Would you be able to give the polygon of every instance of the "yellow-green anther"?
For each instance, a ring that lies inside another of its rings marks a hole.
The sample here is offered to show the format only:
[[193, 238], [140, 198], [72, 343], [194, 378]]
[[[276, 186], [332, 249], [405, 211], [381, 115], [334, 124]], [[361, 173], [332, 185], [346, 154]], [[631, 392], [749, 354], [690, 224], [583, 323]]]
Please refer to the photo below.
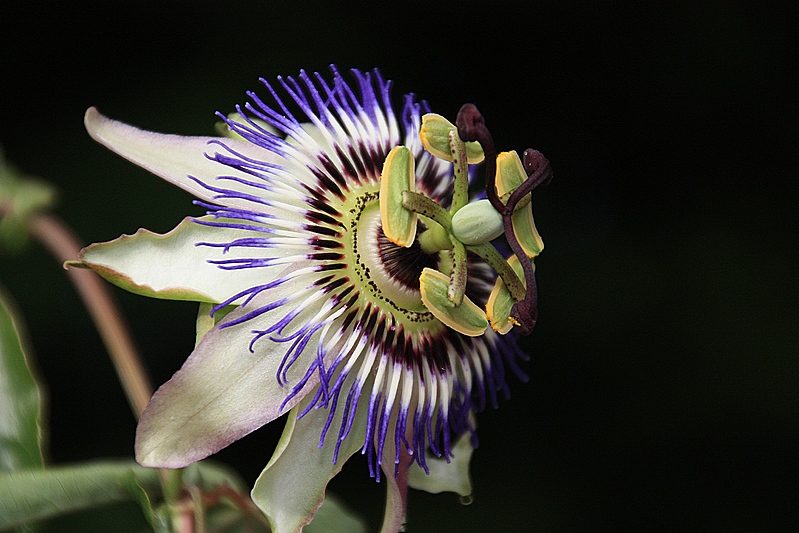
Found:
[[[493, 288], [486, 305], [486, 315], [493, 330], [503, 335], [509, 332], [513, 325], [518, 325], [510, 315], [512, 307], [515, 302], [503, 280], [502, 277], [498, 277]], [[522, 281], [524, 281], [523, 267], [518, 259], [515, 255], [509, 259], [508, 264]]]
[[413, 155], [406, 146], [397, 146], [391, 150], [385, 160], [381, 177], [379, 201], [382, 227], [385, 235], [390, 241], [399, 246], [410, 247], [414, 241], [416, 232], [417, 216], [415, 212], [405, 208], [403, 204], [403, 192], [413, 192], [415, 188], [415, 163]]
[[451, 236], [451, 240], [453, 247], [453, 252], [452, 271], [450, 275], [450, 280], [448, 292], [448, 299], [457, 306], [461, 304], [463, 300], [465, 292], [467, 280], [467, 269], [468, 263], [466, 249], [463, 243]]
[[[530, 204], [531, 200], [531, 195], [526, 195], [518, 201], [514, 209], [514, 212], [517, 211]], [[513, 192], [508, 192], [503, 195], [499, 197], [503, 204], [507, 204]]]
[[461, 305], [455, 305], [448, 297], [450, 278], [439, 271], [428, 268], [424, 268], [420, 277], [420, 290], [422, 302], [431, 313], [444, 324], [456, 331], [465, 335], [474, 337], [482, 335], [488, 327], [488, 321], [484, 311], [472, 302], [468, 297], [464, 296]]
[[[529, 257], [534, 257], [542, 251], [544, 246], [541, 238], [536, 229], [532, 212], [532, 205], [528, 200], [525, 206], [515, 210], [512, 216], [512, 222], [515, 236], [526, 253]], [[497, 157], [497, 167], [496, 186], [497, 192], [500, 197], [512, 192], [528, 179], [519, 156], [515, 151], [500, 153]]]
[[457, 130], [454, 129], [449, 132], [449, 139], [450, 151], [454, 161], [453, 165], [455, 178], [453, 195], [450, 209], [450, 213], [454, 214], [468, 203], [469, 197], [468, 186], [469, 188], [468, 169], [467, 158], [465, 145], [458, 135]]
[[[429, 113], [422, 116], [422, 123], [420, 131], [420, 138], [425, 149], [433, 155], [439, 158], [451, 162], [455, 161], [450, 151], [449, 135], [450, 131], [457, 131], [456, 126], [440, 115]], [[468, 164], [476, 164], [482, 162], [484, 158], [484, 154], [482, 148], [479, 143], [473, 141], [465, 143]]]
[[452, 216], [452, 234], [465, 245], [479, 245], [490, 241], [502, 235], [504, 231], [502, 216], [493, 207], [488, 200], [483, 199], [475, 202], [469, 203]]

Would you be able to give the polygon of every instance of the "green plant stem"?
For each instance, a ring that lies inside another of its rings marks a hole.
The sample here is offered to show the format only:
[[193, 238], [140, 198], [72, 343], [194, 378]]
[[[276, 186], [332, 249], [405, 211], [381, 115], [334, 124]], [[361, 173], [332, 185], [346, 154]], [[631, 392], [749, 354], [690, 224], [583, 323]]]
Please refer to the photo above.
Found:
[[[91, 270], [69, 268], [67, 273], [88, 311], [107, 349], [132, 409], [137, 419], [141, 416], [152, 394], [153, 390], [118, 307], [105, 282]], [[61, 221], [50, 215], [39, 214], [31, 217], [28, 224], [31, 234], [43, 244], [61, 264], [67, 261], [76, 260], [81, 247], [78, 240], [69, 228]]]

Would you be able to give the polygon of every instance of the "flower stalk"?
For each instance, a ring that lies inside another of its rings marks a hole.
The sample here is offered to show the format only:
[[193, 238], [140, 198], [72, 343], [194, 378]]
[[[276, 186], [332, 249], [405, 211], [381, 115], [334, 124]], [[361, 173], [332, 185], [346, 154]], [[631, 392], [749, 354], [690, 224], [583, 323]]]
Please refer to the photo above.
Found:
[[81, 268], [69, 268], [78, 256], [81, 246], [77, 238], [63, 222], [51, 215], [38, 214], [30, 217], [29, 226], [31, 234], [45, 246], [66, 269], [67, 273], [88, 311], [106, 347], [136, 419], [140, 418], [152, 394], [153, 390], [127, 327], [115, 301], [107, 286], [97, 274], [89, 270]]

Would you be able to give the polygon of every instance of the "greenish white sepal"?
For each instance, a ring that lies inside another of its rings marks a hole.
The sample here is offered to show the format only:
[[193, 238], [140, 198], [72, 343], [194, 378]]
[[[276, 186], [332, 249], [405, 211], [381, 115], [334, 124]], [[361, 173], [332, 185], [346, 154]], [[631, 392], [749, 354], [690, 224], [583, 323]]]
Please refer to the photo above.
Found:
[[[228, 258], [253, 257], [253, 251], [237, 248], [225, 252], [220, 246], [197, 246], [198, 243], [224, 244], [250, 236], [246, 230], [205, 225], [187, 217], [173, 230], [163, 235], [141, 229], [132, 235], [124, 235], [110, 242], [93, 244], [80, 251], [79, 258], [84, 266], [89, 267], [110, 282], [130, 292], [156, 298], [214, 303], [222, 302], [241, 291], [277, 274], [284, 266], [228, 271], [219, 268], [208, 260]], [[260, 254], [267, 253], [269, 249], [262, 249]], [[206, 217], [198, 220], [211, 220]]]
[[[429, 470], [429, 475], [416, 463], [411, 464], [408, 481], [409, 486], [418, 490], [423, 490], [430, 493], [453, 492], [463, 497], [469, 497], [472, 493], [472, 485], [468, 467], [474, 451], [471, 432], [466, 432], [456, 439], [451, 458], [443, 458], [435, 456], [430, 450], [426, 451], [426, 460]], [[473, 427], [477, 424], [474, 415], [470, 414], [469, 420]]]

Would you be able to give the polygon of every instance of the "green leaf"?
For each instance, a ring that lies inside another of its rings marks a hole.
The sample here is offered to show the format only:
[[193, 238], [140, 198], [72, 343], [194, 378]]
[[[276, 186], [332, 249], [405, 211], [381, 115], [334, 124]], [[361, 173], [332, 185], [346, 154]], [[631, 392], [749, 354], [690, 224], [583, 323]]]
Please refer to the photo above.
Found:
[[[242, 500], [246, 499], [247, 490], [243, 482], [234, 471], [224, 466], [207, 461], [202, 461], [183, 469], [169, 471], [167, 485], [174, 485], [175, 500], [185, 491], [198, 490], [197, 494], [211, 494], [221, 487], [225, 487], [239, 494]], [[122, 478], [123, 485], [140, 506], [147, 521], [156, 533], [172, 533], [174, 529], [174, 520], [173, 513], [175, 509], [168, 501], [164, 505], [161, 499], [154, 501], [134, 472], [130, 471], [129, 475]], [[246, 527], [260, 524], [256, 520], [242, 512], [243, 511], [229, 503], [227, 507], [217, 505], [203, 510], [210, 531], [254, 531]], [[255, 531], [268, 531], [263, 528]], [[155, 507], [153, 503], [160, 504]]]
[[26, 343], [21, 321], [15, 314], [7, 297], [0, 290], [0, 471], [5, 471], [39, 467], [43, 465], [42, 445], [45, 437], [42, 425], [44, 400], [43, 393], [31, 368], [30, 362], [26, 354]]
[[159, 486], [158, 472], [138, 465], [131, 461], [98, 461], [83, 464], [0, 473], [0, 530], [20, 526], [62, 514], [125, 500], [139, 499], [141, 495], [131, 491], [131, 472], [135, 477], [136, 485], [147, 491], [157, 491]]
[[[206, 528], [202, 531], [232, 533], [271, 533], [265, 518], [249, 498], [247, 486], [234, 471], [220, 464], [208, 461], [202, 461], [193, 464], [182, 470], [182, 486], [192, 494], [195, 505], [195, 510], [202, 519], [196, 519], [195, 524], [202, 522]], [[196, 527], [196, 531], [201, 531], [200, 527]], [[205, 498], [200, 497], [201, 493]]]
[[139, 505], [142, 510], [145, 517], [154, 530], [157, 530], [156, 524], [157, 520], [154, 512], [150, 495], [146, 491], [139, 482], [134, 472], [130, 469], [127, 473], [122, 475], [120, 481], [121, 485]]
[[227, 486], [236, 491], [242, 494], [246, 494], [248, 490], [243, 481], [235, 471], [221, 464], [210, 461], [201, 461], [190, 465], [183, 470], [182, 480], [184, 485], [193, 485], [198, 487], [205, 492], [210, 492], [220, 486]]
[[240, 509], [230, 506], [216, 506], [206, 510], [205, 523], [206, 531], [212, 532], [235, 533], [271, 533], [268, 525], [254, 519], [253, 517], [243, 514]]

